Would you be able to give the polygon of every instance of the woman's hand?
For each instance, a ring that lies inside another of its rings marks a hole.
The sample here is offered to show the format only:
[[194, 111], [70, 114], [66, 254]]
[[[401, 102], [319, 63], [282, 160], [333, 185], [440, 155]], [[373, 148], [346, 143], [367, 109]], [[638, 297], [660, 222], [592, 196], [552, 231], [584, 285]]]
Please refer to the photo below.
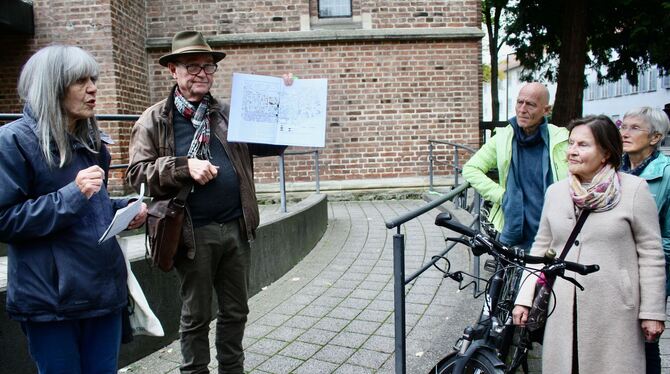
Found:
[[516, 305], [513, 310], [512, 312], [513, 318], [513, 324], [516, 325], [521, 326], [525, 326], [526, 323], [528, 318], [530, 308], [527, 307], [522, 305]]
[[641, 320], [641, 327], [644, 334], [645, 340], [648, 342], [653, 342], [657, 341], [660, 337], [664, 330], [664, 322], [655, 320]]
[[142, 202], [141, 204], [140, 211], [133, 219], [129, 224], [127, 228], [129, 230], [135, 229], [140, 227], [145, 223], [147, 216], [148, 209], [146, 204]]
[[75, 184], [86, 197], [88, 199], [100, 190], [102, 186], [104, 178], [104, 170], [99, 166], [96, 165], [79, 171], [75, 179]]
[[295, 77], [294, 77], [293, 73], [287, 73], [282, 76], [284, 83], [286, 86], [290, 86], [292, 85], [294, 80], [299, 78]]

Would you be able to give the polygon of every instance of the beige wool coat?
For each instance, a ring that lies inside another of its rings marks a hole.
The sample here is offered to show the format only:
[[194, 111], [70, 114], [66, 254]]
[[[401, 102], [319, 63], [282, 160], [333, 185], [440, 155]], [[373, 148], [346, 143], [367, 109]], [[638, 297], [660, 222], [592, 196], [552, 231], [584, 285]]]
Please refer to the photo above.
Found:
[[[584, 264], [599, 264], [600, 271], [584, 276], [567, 271], [566, 275], [574, 277], [586, 289], [582, 292], [571, 283], [559, 278], [554, 285], [557, 300], [554, 312], [547, 321], [543, 345], [542, 360], [543, 374], [570, 374], [573, 353], [573, 327], [576, 322], [579, 373], [645, 373], [644, 338], [640, 324], [643, 319], [665, 321], [665, 280], [664, 259], [656, 206], [645, 181], [635, 176], [619, 173], [621, 180], [621, 200], [612, 210], [589, 214], [566, 259]], [[531, 251], [532, 255], [543, 256], [548, 248], [553, 248], [560, 255], [576, 221], [568, 180], [564, 179], [550, 186], [547, 191], [539, 229]], [[515, 303], [531, 306], [536, 277], [527, 273]], [[573, 311], [576, 306], [576, 319]]]

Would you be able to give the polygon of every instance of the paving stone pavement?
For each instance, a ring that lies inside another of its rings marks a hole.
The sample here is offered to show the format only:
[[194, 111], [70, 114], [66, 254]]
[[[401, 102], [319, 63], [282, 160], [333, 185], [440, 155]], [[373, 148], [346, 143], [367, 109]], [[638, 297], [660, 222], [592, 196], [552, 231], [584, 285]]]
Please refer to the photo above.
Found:
[[[329, 224], [326, 233], [311, 253], [283, 277], [250, 299], [250, 313], [244, 341], [246, 359], [244, 368], [250, 373], [394, 373], [393, 278], [393, 260], [392, 247], [394, 230], [386, 230], [384, 221], [421, 206], [425, 202], [417, 200], [389, 201], [329, 202]], [[425, 373], [449, 350], [467, 324], [473, 323], [481, 307], [481, 299], [473, 299], [471, 289], [459, 292], [456, 282], [443, 279], [439, 271], [430, 269], [406, 287], [407, 355], [407, 373]], [[406, 274], [410, 275], [445, 247], [444, 240], [448, 232], [432, 224], [438, 211], [434, 210], [402, 226], [406, 238]], [[157, 352], [122, 369], [119, 373], [162, 373], [177, 374], [181, 359], [178, 340]], [[472, 256], [463, 248], [458, 247], [448, 254], [452, 269], [466, 270], [471, 268]], [[661, 347], [665, 374], [670, 372], [670, 338], [663, 337]], [[210, 369], [216, 373], [215, 349], [212, 345]], [[213, 343], [214, 322], [210, 334], [210, 343]], [[539, 358], [532, 365], [538, 373]]]
[[[307, 257], [281, 279], [270, 285], [250, 300], [250, 313], [244, 341], [246, 359], [244, 368], [251, 373], [394, 373], [393, 278], [392, 244], [394, 231], [385, 229], [384, 221], [402, 214], [425, 203], [418, 200], [411, 201], [329, 202], [329, 226], [322, 239]], [[451, 346], [466, 324], [476, 317], [480, 303], [473, 300], [470, 292], [459, 292], [456, 282], [442, 279], [440, 271], [430, 269], [406, 287], [407, 353], [408, 373], [428, 371]], [[403, 226], [406, 237], [406, 274], [411, 274], [434, 255], [443, 251], [446, 232], [433, 224], [437, 210]], [[181, 358], [177, 341], [161, 350], [120, 370], [124, 373], [177, 373]], [[453, 268], [468, 269], [470, 257], [463, 248], [449, 252]], [[217, 364], [214, 359], [209, 367], [215, 371]], [[213, 342], [213, 323], [209, 342]], [[216, 351], [212, 345], [212, 359]]]

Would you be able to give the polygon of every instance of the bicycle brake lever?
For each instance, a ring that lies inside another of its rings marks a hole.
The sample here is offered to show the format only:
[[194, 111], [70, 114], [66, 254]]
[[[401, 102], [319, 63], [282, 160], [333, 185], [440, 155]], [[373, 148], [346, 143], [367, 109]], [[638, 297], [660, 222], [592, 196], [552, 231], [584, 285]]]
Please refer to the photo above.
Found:
[[562, 278], [572, 283], [582, 291], [584, 291], [584, 287], [575, 279], [571, 277], [563, 276]]

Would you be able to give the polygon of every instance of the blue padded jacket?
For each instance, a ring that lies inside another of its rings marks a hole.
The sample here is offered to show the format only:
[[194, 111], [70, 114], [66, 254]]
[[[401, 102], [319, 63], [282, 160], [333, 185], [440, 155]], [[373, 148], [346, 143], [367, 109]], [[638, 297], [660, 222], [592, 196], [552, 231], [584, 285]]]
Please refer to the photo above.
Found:
[[74, 150], [71, 162], [61, 168], [47, 164], [38, 143], [37, 126], [30, 109], [26, 107], [22, 118], [0, 128], [0, 241], [9, 243], [8, 262], [7, 313], [15, 320], [44, 322], [101, 316], [117, 311], [127, 304], [126, 269], [122, 252], [116, 240], [111, 238], [98, 246], [97, 241], [110, 223], [116, 210], [127, 205], [129, 200], [111, 200], [105, 186], [88, 200], [73, 182], [79, 170], [98, 164], [107, 172], [112, 158], [104, 145], [98, 154], [92, 153], [79, 143], [72, 144]]

